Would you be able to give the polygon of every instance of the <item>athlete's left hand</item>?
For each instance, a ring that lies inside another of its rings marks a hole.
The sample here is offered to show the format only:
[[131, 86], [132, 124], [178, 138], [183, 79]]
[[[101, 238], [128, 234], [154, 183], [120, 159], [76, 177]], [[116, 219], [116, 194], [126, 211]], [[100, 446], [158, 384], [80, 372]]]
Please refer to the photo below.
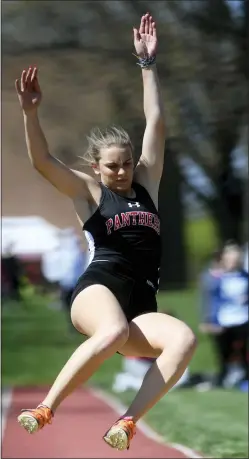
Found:
[[156, 28], [156, 24], [149, 12], [145, 14], [142, 16], [140, 25], [139, 30], [133, 27], [134, 37], [134, 45], [136, 53], [139, 57], [152, 57], [156, 55], [158, 42], [157, 39]]

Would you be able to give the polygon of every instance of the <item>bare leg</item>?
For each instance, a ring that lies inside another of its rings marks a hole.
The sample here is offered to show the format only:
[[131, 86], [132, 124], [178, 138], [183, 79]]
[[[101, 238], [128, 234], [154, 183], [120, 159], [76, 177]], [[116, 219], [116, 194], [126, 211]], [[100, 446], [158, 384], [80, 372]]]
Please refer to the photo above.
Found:
[[118, 329], [115, 331], [109, 332], [109, 335], [99, 332], [79, 346], [67, 362], [57, 377], [45, 399], [41, 403], [51, 408], [52, 412], [54, 412], [64, 399], [70, 394], [79, 386], [87, 381], [105, 360], [110, 357], [116, 352], [119, 345], [124, 339], [124, 335]]
[[79, 294], [72, 305], [72, 321], [76, 328], [81, 332], [91, 336], [91, 337], [78, 347], [61, 371], [43, 402], [43, 404], [49, 407], [54, 411], [63, 400], [76, 388], [81, 384], [85, 383], [106, 359], [115, 354], [118, 348], [124, 344], [128, 338], [128, 325], [119, 304], [114, 296], [106, 287], [99, 285], [93, 285]]
[[72, 307], [72, 320], [75, 327], [81, 332], [91, 337], [76, 349], [74, 353], [62, 369], [42, 404], [48, 408], [37, 409], [35, 413], [31, 411], [26, 411], [18, 417], [19, 422], [31, 433], [35, 432], [38, 428], [42, 427], [45, 423], [50, 422], [51, 412], [49, 409], [54, 412], [61, 402], [81, 384], [87, 381], [90, 377], [106, 359], [113, 355], [119, 347], [122, 347], [128, 339], [129, 329], [126, 319], [115, 297], [106, 287], [99, 285], [94, 285], [89, 287], [79, 294], [75, 300]]
[[132, 355], [152, 357], [158, 357], [145, 376], [141, 387], [132, 403], [125, 414], [125, 416], [130, 417], [136, 422], [150, 409], [173, 387], [183, 374], [193, 355], [196, 345], [196, 340], [192, 331], [183, 323], [179, 320], [165, 314], [155, 313], [150, 313], [137, 318], [130, 324], [130, 335], [127, 342], [120, 351], [125, 355]]

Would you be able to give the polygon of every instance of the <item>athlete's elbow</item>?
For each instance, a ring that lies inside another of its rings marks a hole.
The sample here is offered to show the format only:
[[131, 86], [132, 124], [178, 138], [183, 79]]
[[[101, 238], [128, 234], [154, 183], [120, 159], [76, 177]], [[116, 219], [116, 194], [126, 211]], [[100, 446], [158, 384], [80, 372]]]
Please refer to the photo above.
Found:
[[151, 125], [156, 132], [158, 136], [163, 137], [165, 137], [166, 133], [166, 121], [164, 115], [160, 111], [158, 112], [152, 113], [148, 118], [147, 116], [146, 123], [147, 125]]
[[49, 167], [49, 159], [46, 155], [46, 157], [37, 158], [33, 156], [30, 155], [30, 161], [33, 168], [42, 175], [45, 175]]
[[37, 172], [42, 176], [46, 178], [46, 168], [44, 168], [43, 164], [39, 162], [32, 160], [31, 163], [32, 166], [35, 171]]
[[40, 166], [40, 165], [39, 161], [38, 161], [32, 157], [30, 157], [30, 162], [32, 167], [39, 172]]

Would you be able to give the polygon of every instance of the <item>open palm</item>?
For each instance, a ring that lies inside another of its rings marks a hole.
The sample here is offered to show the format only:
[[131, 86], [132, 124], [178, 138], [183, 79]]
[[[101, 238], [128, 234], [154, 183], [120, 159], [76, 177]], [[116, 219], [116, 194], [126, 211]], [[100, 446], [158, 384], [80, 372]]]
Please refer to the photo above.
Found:
[[25, 112], [29, 112], [37, 109], [41, 101], [42, 95], [37, 76], [37, 68], [30, 67], [27, 72], [25, 69], [22, 73], [20, 80], [16, 80], [15, 85], [18, 97], [21, 107]]
[[139, 30], [135, 28], [133, 29], [134, 33], [134, 45], [137, 55], [142, 58], [147, 56], [152, 57], [156, 55], [158, 41], [157, 43], [156, 25], [152, 17], [149, 13], [142, 16], [140, 25]]

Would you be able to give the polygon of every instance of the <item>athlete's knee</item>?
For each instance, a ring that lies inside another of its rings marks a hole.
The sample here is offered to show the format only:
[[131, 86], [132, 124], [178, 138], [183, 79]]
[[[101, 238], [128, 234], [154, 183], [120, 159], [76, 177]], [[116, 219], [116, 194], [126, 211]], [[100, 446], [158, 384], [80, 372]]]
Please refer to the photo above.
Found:
[[105, 352], [112, 349], [118, 350], [126, 343], [129, 337], [129, 327], [127, 322], [119, 323], [110, 325], [97, 331], [95, 335], [97, 339], [95, 340], [98, 344], [96, 351], [97, 353], [101, 352]]
[[185, 329], [183, 335], [183, 340], [186, 351], [189, 352], [193, 353], [195, 350], [197, 346], [197, 338], [195, 334], [192, 330], [192, 329], [185, 325]]
[[183, 354], [184, 355], [192, 355], [194, 352], [196, 348], [197, 344], [197, 340], [196, 336], [192, 330], [186, 324], [182, 322], [179, 327], [176, 334], [175, 341], [175, 348], [178, 352]]
[[174, 339], [169, 342], [167, 334], [158, 338], [161, 344], [160, 347], [163, 352], [167, 355], [172, 354], [172, 356], [182, 355], [183, 357], [186, 355], [192, 355], [196, 348], [197, 344], [197, 340], [195, 335], [193, 331], [184, 323], [179, 320], [175, 327], [174, 334]]

